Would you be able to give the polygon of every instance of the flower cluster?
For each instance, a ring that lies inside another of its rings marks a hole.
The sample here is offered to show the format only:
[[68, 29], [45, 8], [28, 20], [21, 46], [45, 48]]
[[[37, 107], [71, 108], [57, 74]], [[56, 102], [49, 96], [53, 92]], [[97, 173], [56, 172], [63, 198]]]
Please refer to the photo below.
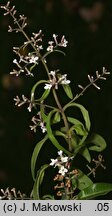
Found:
[[58, 151], [58, 153], [59, 157], [56, 159], [51, 159], [50, 167], [51, 166], [58, 167], [59, 171], [57, 172], [63, 176], [65, 176], [65, 175], [68, 171], [69, 165], [68, 167], [69, 163], [68, 163], [71, 158], [68, 157], [63, 155], [63, 151], [62, 150]]
[[66, 85], [70, 84], [71, 81], [69, 80], [67, 80], [66, 76], [67, 78], [67, 74], [61, 75], [62, 74], [57, 74], [55, 73], [59, 70], [55, 71], [52, 71], [49, 73], [50, 77], [50, 83], [49, 84], [47, 83], [45, 84], [44, 89], [51, 89], [53, 87], [56, 89], [58, 89], [58, 85], [61, 84], [62, 85]]
[[15, 16], [17, 12], [15, 9], [15, 6], [10, 7], [12, 6], [10, 6], [10, 1], [8, 1], [8, 3], [4, 6], [2, 6], [0, 7], [6, 11], [4, 14], [4, 16], [9, 15], [10, 14], [14, 20], [14, 24], [17, 24], [18, 27], [17, 28], [13, 28], [9, 25], [8, 33], [9, 32], [16, 31], [16, 33], [20, 32], [24, 31], [23, 30], [27, 25], [26, 19], [27, 19], [24, 15], [20, 15], [18, 19], [15, 17]]
[[28, 104], [28, 107], [27, 108], [29, 112], [31, 112], [33, 107], [35, 106], [35, 103], [33, 102], [23, 95], [22, 96], [22, 100], [18, 97], [20, 96], [16, 96], [16, 98], [14, 98], [15, 104], [16, 105], [19, 107], [25, 104]]
[[96, 160], [94, 159], [91, 161], [95, 163], [95, 165], [92, 169], [89, 165], [86, 165], [87, 167], [90, 171], [88, 174], [89, 175], [93, 174], [93, 176], [95, 179], [96, 171], [99, 167], [103, 167], [101, 168], [106, 169], [106, 166], [103, 165], [104, 161], [103, 157], [100, 153], [98, 156], [98, 159]]
[[33, 53], [27, 53], [29, 54], [25, 56], [21, 54], [19, 50], [21, 48], [17, 47], [13, 47], [13, 51], [19, 56], [19, 60], [15, 59], [14, 58], [13, 62], [16, 66], [17, 67], [17, 71], [16, 69], [12, 69], [14, 70], [10, 72], [11, 75], [15, 75], [18, 76], [22, 73], [24, 73], [29, 76], [33, 76], [33, 73], [31, 72], [32, 68], [32, 65], [36, 66], [37, 65], [39, 61], [39, 56], [38, 58], [37, 54]]
[[110, 72], [105, 69], [105, 67], [103, 67], [103, 70], [101, 74], [97, 71], [96, 72], [96, 77], [95, 79], [92, 75], [91, 77], [88, 73], [88, 78], [90, 83], [85, 87], [81, 86], [83, 85], [78, 85], [78, 87], [82, 89], [82, 93], [83, 92], [91, 85], [93, 85], [96, 89], [100, 90], [100, 87], [96, 84], [97, 80], [106, 80], [106, 77], [104, 76], [110, 75]]
[[23, 193], [23, 195], [20, 191], [16, 191], [16, 189], [14, 188], [11, 189], [7, 188], [5, 190], [3, 189], [0, 190], [1, 194], [0, 192], [0, 200], [14, 200], [12, 199], [16, 200], [16, 199], [18, 200], [29, 199], [25, 196], [27, 195]]
[[37, 126], [40, 126], [43, 134], [44, 133], [47, 131], [47, 130], [45, 126], [45, 123], [42, 119], [41, 114], [39, 111], [37, 114], [38, 118], [34, 116], [32, 117], [32, 121], [34, 124], [35, 125], [31, 125], [30, 127], [31, 131], [32, 129], [35, 133], [36, 131]]
[[64, 34], [61, 39], [61, 42], [58, 43], [57, 37], [59, 36], [55, 34], [53, 34], [53, 38], [54, 40], [53, 41], [49, 41], [48, 43], [49, 47], [48, 45], [47, 50], [48, 51], [52, 52], [57, 46], [62, 47], [67, 47], [68, 41], [66, 40]]

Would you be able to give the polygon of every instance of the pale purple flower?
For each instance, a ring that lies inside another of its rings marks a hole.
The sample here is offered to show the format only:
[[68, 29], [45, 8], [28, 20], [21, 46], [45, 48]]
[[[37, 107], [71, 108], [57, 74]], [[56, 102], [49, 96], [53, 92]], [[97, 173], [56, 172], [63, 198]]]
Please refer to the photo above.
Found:
[[58, 45], [63, 47], [67, 47], [68, 41], [66, 40], [64, 34], [61, 39], [61, 41]]
[[47, 131], [47, 130], [44, 124], [44, 122], [40, 122], [40, 126], [43, 134], [44, 133]]

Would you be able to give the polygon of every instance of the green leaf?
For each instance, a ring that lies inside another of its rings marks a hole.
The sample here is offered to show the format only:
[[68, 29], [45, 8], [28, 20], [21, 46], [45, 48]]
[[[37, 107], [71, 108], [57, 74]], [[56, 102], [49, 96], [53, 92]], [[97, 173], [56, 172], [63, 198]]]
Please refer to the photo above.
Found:
[[93, 145], [89, 147], [88, 146], [89, 150], [100, 152], [103, 151], [106, 147], [106, 143], [103, 137], [98, 134], [93, 134], [87, 141], [86, 143], [93, 144], [95, 145]]
[[37, 98], [37, 101], [41, 101], [46, 99], [48, 96], [50, 92], [50, 89], [46, 89], [42, 95], [38, 100]]
[[87, 132], [83, 124], [82, 125], [82, 121], [81, 123], [80, 121], [76, 119], [71, 117], [67, 117], [68, 121], [73, 124], [75, 124], [70, 128], [70, 132], [71, 131], [75, 130], [77, 134], [83, 136], [87, 134]]
[[77, 149], [76, 148], [78, 144], [78, 138], [75, 134], [73, 135], [72, 136], [71, 140], [71, 144], [73, 148], [73, 149]]
[[46, 135], [41, 141], [37, 143], [34, 149], [31, 160], [31, 171], [33, 179], [34, 181], [35, 179], [35, 171], [36, 161], [40, 151], [43, 145], [46, 141], [48, 139], [48, 135]]
[[47, 114], [46, 116], [44, 109], [44, 106], [41, 106], [40, 109], [41, 116], [43, 121], [46, 122], [47, 118]]
[[61, 119], [60, 114], [59, 112], [56, 112], [54, 116], [53, 123], [57, 123], [60, 122]]
[[87, 137], [87, 135], [86, 135], [82, 137], [82, 140], [81, 138], [77, 146], [74, 151], [74, 156], [76, 156], [79, 152], [80, 154], [80, 152], [85, 146], [85, 141]]
[[49, 113], [46, 123], [47, 132], [48, 136], [52, 143], [58, 150], [62, 150], [65, 154], [69, 155], [73, 155], [71, 153], [62, 146], [61, 146], [53, 134], [51, 126], [51, 121], [52, 115], [58, 110], [56, 109], [54, 110], [53, 110]]
[[36, 200], [40, 200], [39, 190], [40, 186], [42, 183], [44, 176], [45, 171], [49, 166], [50, 165], [46, 164], [42, 166], [41, 167], [37, 172], [37, 175], [34, 185], [32, 193], [33, 198]]
[[74, 103], [69, 104], [65, 105], [64, 110], [65, 110], [70, 107], [75, 107], [79, 108], [82, 114], [85, 121], [86, 130], [89, 132], [90, 130], [90, 120], [88, 111], [80, 104]]
[[83, 190], [78, 194], [77, 199], [80, 200], [87, 200], [92, 199], [96, 197], [104, 195], [112, 191], [112, 184], [106, 183], [96, 183], [94, 184], [93, 184]]
[[80, 125], [84, 126], [82, 122], [79, 121], [79, 120], [72, 117], [67, 117], [68, 121], [73, 124], [76, 125]]
[[[64, 138], [67, 143], [68, 143], [68, 136], [64, 133], [60, 131], [56, 131], [54, 132], [55, 136], [60, 136]], [[74, 147], [74, 143], [72, 139], [71, 138], [71, 143], [72, 147]]]
[[81, 190], [82, 190], [93, 184], [92, 180], [80, 170], [78, 168], [78, 174], [77, 179], [74, 175], [71, 179], [72, 183], [74, 187], [76, 187]]
[[89, 152], [87, 147], [85, 147], [83, 148], [78, 152], [90, 163], [91, 161], [91, 156]]
[[[31, 101], [34, 101], [34, 97], [36, 89], [40, 84], [45, 83], [50, 83], [46, 80], [41, 80], [37, 82], [33, 87], [31, 91]], [[38, 100], [44, 100], [46, 98], [50, 92], [50, 89], [46, 89], [43, 94], [41, 98], [36, 101], [40, 101]], [[44, 98], [44, 99], [43, 99], [43, 98]]]
[[57, 136], [61, 136], [66, 139], [67, 139], [66, 133], [65, 135], [63, 132], [56, 130], [58, 131], [56, 131], [53, 133]]
[[72, 132], [74, 129], [76, 133], [76, 134], [82, 136], [86, 135], [87, 133], [88, 132], [84, 129], [85, 128], [81, 126], [83, 125], [75, 125], [71, 127], [69, 131]]
[[62, 86], [67, 96], [71, 99], [73, 99], [73, 96], [71, 88], [69, 85], [65, 85], [63, 84]]

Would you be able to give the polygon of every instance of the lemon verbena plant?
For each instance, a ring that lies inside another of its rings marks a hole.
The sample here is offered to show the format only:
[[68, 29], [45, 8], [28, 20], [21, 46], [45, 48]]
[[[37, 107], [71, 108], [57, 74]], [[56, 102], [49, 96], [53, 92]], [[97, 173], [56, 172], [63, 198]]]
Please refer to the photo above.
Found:
[[[96, 84], [98, 80], [106, 80], [106, 78], [110, 73], [104, 67], [100, 74], [97, 70], [95, 77], [88, 75], [88, 84], [85, 86], [79, 85], [80, 90], [78, 94], [74, 95], [70, 86], [71, 81], [68, 78], [66, 73], [64, 74], [60, 69], [50, 70], [47, 61], [48, 56], [53, 54], [56, 52], [65, 55], [62, 48], [66, 48], [68, 42], [64, 35], [60, 38], [54, 33], [51, 41], [48, 41], [48, 45], [45, 49], [43, 46], [43, 35], [41, 30], [38, 32], [28, 36], [25, 30], [27, 23], [27, 18], [23, 15], [18, 15], [15, 6], [11, 6], [9, 1], [5, 6], [0, 7], [5, 10], [4, 15], [10, 15], [13, 19], [13, 25], [9, 27], [8, 32], [22, 33], [25, 39], [24, 43], [19, 47], [12, 47], [16, 57], [13, 61], [14, 65], [14, 69], [9, 73], [16, 76], [23, 75], [31, 76], [33, 80], [35, 68], [41, 63], [45, 72], [43, 75], [46, 78], [42, 80], [37, 80], [32, 89], [28, 99], [24, 94], [21, 97], [17, 96], [14, 98], [15, 104], [19, 107], [25, 104], [29, 112], [33, 113], [35, 109], [36, 115], [32, 117], [32, 123], [29, 128], [36, 134], [39, 126], [42, 133], [41, 140], [39, 140], [34, 149], [31, 160], [31, 171], [34, 182], [34, 185], [31, 194], [32, 199], [74, 199], [92, 199], [98, 196], [103, 195], [111, 191], [112, 191], [112, 184], [106, 183], [94, 183], [90, 177], [91, 175], [95, 176], [96, 171], [99, 166], [105, 169], [103, 156], [100, 154], [106, 147], [106, 142], [100, 135], [96, 134], [91, 135], [90, 130], [91, 124], [89, 114], [85, 107], [81, 104], [77, 103], [77, 101], [85, 92], [90, 86], [93, 86], [100, 91], [100, 87]], [[38, 156], [42, 150], [42, 148], [46, 142], [52, 144], [55, 148], [57, 152], [57, 157], [55, 158], [49, 158], [48, 163], [41, 166], [39, 170], [36, 169], [36, 163], [38, 160]], [[55, 176], [50, 180], [54, 182], [54, 190], [53, 195], [41, 195], [40, 190], [42, 186], [44, 175], [47, 169], [55, 169]], [[85, 165], [87, 162], [87, 173], [80, 169], [75, 164], [76, 158], [78, 161], [78, 155], [81, 155], [85, 160]], [[64, 97], [66, 96], [68, 100], [66, 104], [61, 104], [62, 100], [59, 91], [63, 91]], [[75, 110], [78, 109], [82, 115], [83, 120], [81, 122], [75, 115]], [[91, 155], [91, 151], [95, 151], [97, 155], [97, 159], [92, 159]], [[38, 96], [38, 90], [41, 89], [41, 96]], [[22, 53], [21, 51], [27, 49], [27, 51]], [[95, 165], [91, 167], [91, 162]], [[50, 97], [52, 100], [48, 101]]]

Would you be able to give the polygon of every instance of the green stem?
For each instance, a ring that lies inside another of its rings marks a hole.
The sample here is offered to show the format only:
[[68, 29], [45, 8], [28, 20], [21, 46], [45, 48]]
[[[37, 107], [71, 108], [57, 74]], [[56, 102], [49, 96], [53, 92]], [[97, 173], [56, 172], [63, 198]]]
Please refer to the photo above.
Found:
[[[69, 130], [69, 128], [66, 116], [62, 107], [57, 96], [56, 92], [54, 88], [52, 88], [54, 98], [59, 109], [62, 115], [66, 130], [66, 134]], [[46, 63], [45, 62], [44, 58], [43, 58], [36, 48], [32, 42], [30, 42], [30, 44], [35, 51], [37, 55], [40, 59], [47, 73], [49, 79], [50, 81], [50, 77], [49, 70]], [[20, 25], [15, 16], [10, 12], [11, 17], [15, 20], [15, 22], [20, 30], [27, 40], [27, 41], [31, 41], [29, 37], [27, 35], [23, 29]], [[71, 141], [70, 137], [68, 140], [69, 150], [70, 151], [72, 151]]]
[[[49, 71], [47, 66], [44, 60], [41, 55], [36, 48], [32, 42], [30, 42], [30, 44], [35, 51], [38, 57], [41, 59], [42, 63], [44, 66], [46, 70], [48, 76], [50, 79]], [[30, 39], [25, 32], [19, 23], [14, 15], [10, 12], [11, 17], [15, 20], [15, 25], [16, 23], [18, 27], [27, 40], [28, 41], [32, 41]]]
[[68, 135], [69, 127], [68, 123], [67, 118], [61, 105], [57, 96], [55, 89], [53, 87], [53, 94], [58, 107], [62, 115], [63, 120], [65, 125], [66, 131], [66, 133], [68, 137], [68, 139], [69, 151], [72, 151], [71, 140], [71, 138], [69, 134]]
[[96, 78], [93, 82], [91, 82], [85, 87], [84, 88], [81, 92], [74, 97], [70, 102], [66, 104], [64, 108], [75, 101], [76, 100], [80, 97], [83, 96], [83, 95], [88, 88], [92, 85], [94, 84], [92, 83], [94, 83], [100, 78]]

